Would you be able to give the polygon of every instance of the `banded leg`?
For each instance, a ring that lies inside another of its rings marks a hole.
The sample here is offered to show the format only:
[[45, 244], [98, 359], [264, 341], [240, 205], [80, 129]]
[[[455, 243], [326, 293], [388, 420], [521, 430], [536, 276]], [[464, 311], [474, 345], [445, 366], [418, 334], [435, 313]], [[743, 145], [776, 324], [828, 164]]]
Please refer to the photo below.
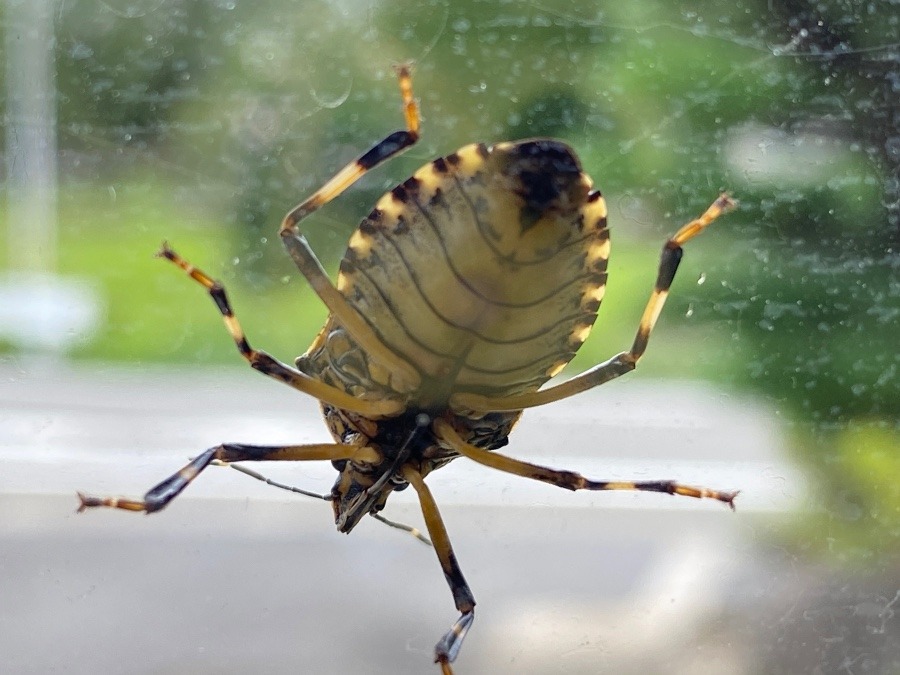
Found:
[[412, 146], [419, 139], [419, 116], [417, 104], [413, 96], [409, 66], [402, 65], [397, 70], [407, 129], [393, 132], [339, 172], [311, 196], [291, 210], [283, 219], [279, 233], [288, 252], [300, 271], [329, 310], [348, 331], [363, 350], [384, 367], [390, 370], [392, 386], [399, 391], [407, 392], [415, 390], [420, 381], [420, 376], [412, 366], [386, 346], [360, 313], [350, 305], [330, 279], [298, 227], [299, 222], [338, 196], [367, 172]]
[[457, 411], [488, 412], [516, 411], [565, 399], [611, 380], [633, 370], [646, 349], [649, 338], [663, 308], [671, 285], [683, 254], [682, 245], [700, 233], [719, 217], [737, 205], [727, 194], [722, 194], [700, 217], [683, 226], [663, 247], [656, 284], [642, 315], [633, 345], [628, 352], [624, 352], [558, 385], [540, 391], [504, 397], [491, 397], [468, 393], [459, 393], [450, 397], [450, 407]]
[[403, 477], [417, 492], [428, 531], [444, 574], [453, 595], [455, 606], [462, 614], [435, 646], [435, 662], [440, 664], [443, 675], [452, 675], [451, 663], [456, 659], [466, 634], [474, 621], [475, 600], [458, 564], [436, 503], [421, 474], [409, 465], [405, 465], [401, 471]]
[[243, 461], [298, 461], [350, 459], [356, 457], [367, 461], [378, 458], [367, 456], [375, 450], [340, 444], [315, 444], [292, 446], [261, 446], [237, 444], [223, 444], [204, 451], [177, 472], [150, 489], [141, 501], [115, 497], [97, 498], [78, 493], [80, 501], [78, 513], [92, 507], [106, 507], [150, 513], [160, 510], [179, 494], [208, 466], [217, 462], [229, 463]]
[[365, 416], [377, 418], [394, 414], [404, 409], [404, 402], [389, 399], [375, 400], [358, 398], [339, 389], [312, 378], [304, 373], [277, 360], [265, 352], [256, 350], [251, 347], [232, 309], [223, 286], [219, 283], [181, 257], [165, 243], [157, 255], [171, 261], [207, 290], [222, 315], [226, 327], [241, 354], [253, 368], [317, 399], [339, 408], [356, 412]]
[[703, 487], [689, 486], [668, 480], [635, 482], [629, 481], [604, 481], [588, 479], [576, 472], [548, 468], [519, 460], [491, 451], [479, 448], [464, 441], [446, 421], [439, 419], [434, 422], [433, 428], [437, 437], [445, 441], [462, 455], [483, 465], [508, 473], [544, 482], [574, 491], [579, 490], [604, 491], [611, 490], [642, 491], [655, 492], [699, 498], [715, 499], [724, 503], [734, 510], [734, 501], [739, 491], [719, 491]]

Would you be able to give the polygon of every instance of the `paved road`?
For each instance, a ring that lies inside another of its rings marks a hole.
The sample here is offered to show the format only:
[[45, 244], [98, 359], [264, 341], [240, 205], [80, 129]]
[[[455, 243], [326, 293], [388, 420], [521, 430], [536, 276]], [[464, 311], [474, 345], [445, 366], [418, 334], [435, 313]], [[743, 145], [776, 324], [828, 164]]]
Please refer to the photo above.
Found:
[[[367, 520], [348, 537], [334, 532], [328, 505], [274, 490], [227, 469], [210, 469], [164, 512], [148, 517], [99, 510], [76, 516], [74, 491], [138, 495], [199, 450], [224, 440], [270, 443], [328, 440], [314, 402], [248, 371], [124, 370], [98, 366], [88, 370], [11, 362], [0, 370], [0, 673], [431, 673], [431, 646], [456, 615], [432, 551], [408, 536]], [[751, 537], [762, 522], [802, 499], [803, 483], [787, 462], [774, 417], [764, 408], [703, 387], [646, 382], [612, 384], [573, 402], [532, 411], [516, 431], [508, 452], [530, 460], [578, 470], [595, 478], [666, 478], [743, 490], [736, 515], [717, 504], [652, 495], [570, 493], [456, 462], [430, 478], [461, 563], [479, 602], [477, 620], [458, 663], [460, 673], [638, 673], [666, 668], [669, 673], [743, 672], [739, 645], [701, 654], [696, 646], [713, 617], [758, 570]], [[334, 474], [328, 465], [265, 466], [268, 476], [310, 489], [328, 491]], [[422, 523], [410, 490], [392, 498], [388, 515], [404, 522]]]

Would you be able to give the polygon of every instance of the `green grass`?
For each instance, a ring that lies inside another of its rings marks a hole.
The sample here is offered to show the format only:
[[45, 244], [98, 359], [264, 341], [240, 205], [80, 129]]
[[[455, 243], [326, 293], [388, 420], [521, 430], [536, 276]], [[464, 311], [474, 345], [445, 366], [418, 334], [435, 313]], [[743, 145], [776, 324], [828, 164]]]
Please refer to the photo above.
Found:
[[71, 355], [76, 358], [134, 362], [211, 363], [239, 362], [235, 349], [208, 295], [174, 266], [154, 256], [165, 239], [182, 255], [227, 285], [233, 304], [252, 341], [265, 342], [265, 348], [289, 360], [301, 352], [324, 319], [325, 311], [298, 274], [263, 294], [253, 295], [236, 280], [229, 237], [214, 216], [198, 217], [194, 209], [173, 203], [164, 187], [119, 186], [114, 201], [105, 186], [67, 186], [60, 201], [59, 228], [59, 274], [91, 281], [99, 290], [105, 309], [105, 317], [88, 342], [75, 348]]

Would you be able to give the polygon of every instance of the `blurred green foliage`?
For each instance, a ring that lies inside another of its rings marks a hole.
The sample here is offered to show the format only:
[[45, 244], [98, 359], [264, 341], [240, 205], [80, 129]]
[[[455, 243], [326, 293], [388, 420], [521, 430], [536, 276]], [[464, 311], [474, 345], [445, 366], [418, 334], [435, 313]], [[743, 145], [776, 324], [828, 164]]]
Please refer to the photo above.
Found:
[[[207, 297], [175, 272], [150, 257], [162, 239], [227, 284], [251, 341], [288, 360], [304, 349], [325, 315], [280, 248], [276, 226], [285, 211], [402, 121], [391, 63], [416, 59], [415, 86], [423, 110], [423, 141], [404, 156], [374, 173], [309, 221], [307, 238], [332, 270], [354, 226], [382, 192], [428, 160], [470, 142], [543, 135], [561, 136], [575, 148], [610, 203], [613, 244], [610, 286], [594, 335], [573, 365], [580, 368], [627, 347], [654, 277], [658, 246], [678, 225], [701, 212], [723, 187], [734, 190], [743, 207], [691, 246], [646, 360], [646, 369], [686, 376], [702, 375], [759, 392], [810, 430], [799, 446], [804, 457], [836, 484], [849, 471], [858, 482], [856, 493], [878, 502], [884, 528], [897, 530], [897, 480], [867, 494], [862, 485], [880, 472], [893, 472], [900, 404], [897, 339], [900, 305], [897, 252], [900, 138], [898, 115], [897, 3], [772, 1], [581, 3], [573, 0], [386, 3], [182, 0], [106, 1], [89, 7], [71, 1], [59, 7], [56, 57], [62, 173], [60, 213], [61, 272], [91, 277], [102, 287], [109, 314], [93, 341], [77, 350], [76, 357], [154, 361], [237, 363], [237, 356]], [[826, 492], [834, 516], [841, 519], [840, 493]]]
[[850, 422], [842, 429], [824, 435], [817, 429], [806, 429], [807, 433], [796, 435], [807, 470], [814, 478], [819, 497], [829, 508], [817, 511], [791, 530], [790, 534], [800, 548], [873, 573], [892, 573], [896, 568], [897, 552], [900, 547], [900, 490], [897, 485], [897, 478], [900, 473], [900, 432], [881, 421], [869, 418]]

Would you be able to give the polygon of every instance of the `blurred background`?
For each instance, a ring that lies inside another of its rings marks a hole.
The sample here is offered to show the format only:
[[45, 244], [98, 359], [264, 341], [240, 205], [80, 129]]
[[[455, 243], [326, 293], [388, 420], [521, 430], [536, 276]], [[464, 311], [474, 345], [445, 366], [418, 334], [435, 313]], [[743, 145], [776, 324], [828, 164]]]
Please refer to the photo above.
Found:
[[[258, 488], [223, 472], [151, 520], [95, 512], [72, 521], [73, 490], [140, 493], [197, 450], [223, 440], [286, 442], [325, 440], [313, 403], [263, 382], [243, 365], [207, 296], [152, 256], [163, 240], [225, 284], [252, 343], [289, 362], [313, 339], [326, 314], [282, 250], [276, 231], [283, 213], [403, 121], [392, 64], [412, 60], [423, 120], [422, 141], [311, 218], [305, 232], [327, 269], [334, 271], [355, 225], [381, 194], [425, 163], [469, 143], [552, 135], [570, 143], [609, 202], [613, 243], [608, 290], [596, 327], [568, 372], [583, 369], [629, 346], [653, 280], [661, 242], [727, 188], [742, 206], [689, 246], [665, 313], [638, 372], [589, 396], [590, 404], [553, 406], [514, 454], [602, 475], [595, 448], [614, 464], [630, 442], [669, 477], [684, 479], [687, 464], [721, 488], [744, 488], [748, 509], [736, 515], [664, 501], [624, 509], [594, 495], [572, 511], [537, 508], [570, 500], [511, 482], [508, 487], [462, 469], [446, 496], [456, 548], [511, 541], [466, 570], [479, 599], [493, 588], [510, 621], [478, 620], [460, 659], [460, 672], [654, 672], [678, 663], [691, 673], [900, 673], [900, 386], [898, 382], [900, 199], [900, 3], [786, 0], [575, 2], [192, 0], [6, 0], [2, 7], [3, 207], [0, 211], [0, 452], [0, 671], [7, 672], [267, 672], [427, 672], [431, 645], [455, 616], [435, 561], [392, 557], [416, 545], [374, 526], [348, 540], [333, 536], [327, 508], [303, 502], [299, 524], [278, 514], [289, 495], [268, 495], [254, 507], [240, 498]], [[257, 611], [243, 573], [265, 560], [289, 569], [248, 574], [313, 585], [283, 613]], [[350, 611], [366, 592], [391, 598], [421, 573], [424, 592]], [[116, 635], [132, 649], [130, 661], [103, 661], [111, 653]], [[682, 440], [684, 463], [654, 453]], [[168, 598], [166, 579], [198, 578]], [[617, 621], [641, 597], [640, 622]], [[414, 502], [406, 501], [398, 513], [418, 523]], [[678, 597], [678, 617], [655, 614]], [[567, 596], [593, 586], [597, 602]], [[166, 640], [142, 642], [138, 637], [169, 630]], [[321, 663], [299, 645], [319, 644]], [[247, 604], [211, 600], [247, 594]], [[168, 565], [172, 577], [147, 576]]]

